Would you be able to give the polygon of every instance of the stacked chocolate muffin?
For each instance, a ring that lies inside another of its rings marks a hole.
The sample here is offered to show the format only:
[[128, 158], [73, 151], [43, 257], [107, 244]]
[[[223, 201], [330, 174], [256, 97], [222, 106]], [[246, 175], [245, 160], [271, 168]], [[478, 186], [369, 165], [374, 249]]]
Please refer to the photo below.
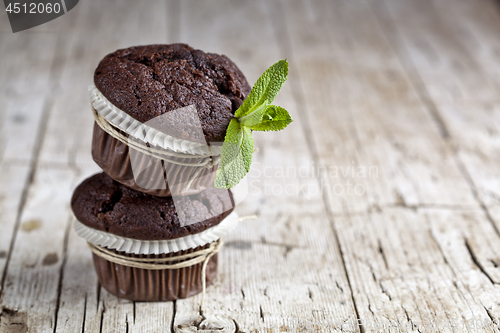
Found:
[[234, 227], [238, 219], [233, 209], [235, 204], [231, 190], [217, 189], [213, 186], [222, 144], [229, 121], [250, 91], [250, 87], [242, 73], [227, 57], [195, 50], [184, 44], [142, 46], [119, 50], [106, 56], [99, 64], [94, 75], [94, 85], [89, 87], [92, 109], [95, 119], [92, 152], [93, 160], [105, 171], [86, 180], [74, 191], [72, 207], [76, 217], [75, 231], [89, 242], [100, 283], [110, 292], [120, 297], [143, 301], [162, 301], [188, 297], [199, 292], [216, 277], [217, 259], [216, 253], [221, 245], [220, 237]]

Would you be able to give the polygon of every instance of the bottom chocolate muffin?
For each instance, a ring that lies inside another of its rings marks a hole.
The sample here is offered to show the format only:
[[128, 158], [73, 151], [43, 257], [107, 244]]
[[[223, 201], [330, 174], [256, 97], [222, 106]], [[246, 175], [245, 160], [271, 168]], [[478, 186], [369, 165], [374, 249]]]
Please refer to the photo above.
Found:
[[[206, 262], [205, 280], [207, 285], [216, 277], [217, 259], [216, 254], [222, 243], [219, 239], [231, 219], [226, 217], [233, 211], [234, 203], [230, 190], [210, 189], [198, 194], [174, 199], [170, 197], [157, 197], [133, 190], [113, 180], [102, 172], [82, 182], [75, 191], [71, 202], [73, 211], [79, 222], [74, 222], [77, 233], [88, 241], [93, 253], [94, 264], [101, 285], [110, 292], [119, 297], [139, 301], [170, 301], [195, 295], [203, 290], [203, 267]], [[188, 224], [182, 222], [187, 220], [196, 222]], [[176, 258], [171, 260], [164, 258]]]
[[231, 213], [234, 207], [234, 203], [231, 192], [227, 190], [212, 188], [197, 194], [181, 197], [156, 197], [127, 187], [115, 181], [104, 173], [99, 173], [83, 181], [74, 192], [71, 203], [74, 214], [78, 220], [89, 227], [121, 236], [141, 240], [160, 240], [173, 239], [198, 233], [218, 224]]
[[[93, 253], [94, 265], [101, 285], [108, 291], [118, 297], [136, 301], [170, 301], [189, 297], [202, 292], [202, 274], [203, 262], [188, 267], [176, 269], [152, 270], [131, 267], [118, 264], [109, 261]], [[127, 254], [122, 252], [112, 251], [123, 255], [138, 258], [162, 258], [175, 256], [193, 252], [203, 248], [208, 248], [208, 243], [206, 246], [179, 252], [157, 255], [141, 255]], [[207, 265], [206, 272], [206, 285], [208, 286], [215, 279], [217, 271], [217, 254], [212, 256]]]

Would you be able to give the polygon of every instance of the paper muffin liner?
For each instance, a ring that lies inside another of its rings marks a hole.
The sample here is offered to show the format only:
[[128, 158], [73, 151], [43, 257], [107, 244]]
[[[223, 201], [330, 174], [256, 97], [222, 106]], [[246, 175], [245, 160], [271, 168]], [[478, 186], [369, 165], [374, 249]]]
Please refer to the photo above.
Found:
[[[92, 147], [92, 156], [94, 160], [110, 177], [128, 187], [151, 195], [163, 197], [172, 196], [172, 194], [182, 196], [196, 194], [213, 187], [218, 166], [210, 156], [202, 156], [196, 159], [191, 156], [186, 158], [178, 157], [168, 157], [168, 160], [154, 157], [138, 151], [110, 135], [97, 124], [94, 124]], [[207, 165], [198, 165], [206, 162]]]
[[[182, 298], [190, 297], [203, 291], [202, 276], [203, 263], [199, 263], [191, 266], [175, 269], [151, 270], [126, 266], [111, 262], [93, 253], [93, 259], [95, 268], [100, 284], [108, 291], [118, 297], [136, 301], [170, 301]], [[130, 257], [155, 259], [180, 255], [193, 252], [209, 246], [207, 243], [206, 245], [193, 249], [172, 253], [156, 255], [143, 255], [126, 254]], [[206, 271], [206, 285], [208, 285], [215, 279], [217, 272], [217, 253], [210, 258], [207, 264]]]
[[[205, 274], [203, 274], [203, 262], [179, 268], [151, 269], [133, 267], [110, 261], [94, 252], [93, 257], [94, 266], [100, 283], [107, 291], [119, 297], [135, 301], [170, 301], [190, 297], [203, 291], [203, 276], [205, 276], [205, 282], [208, 286], [215, 278], [217, 273], [217, 252], [207, 260]], [[106, 232], [97, 230], [86, 226], [79, 221], [75, 221], [74, 228], [77, 234], [95, 246], [103, 247], [112, 252], [121, 256], [144, 259], [158, 259], [170, 257], [176, 257], [209, 248], [212, 243], [218, 240], [234, 228], [238, 222], [239, 218], [236, 212], [232, 212], [219, 224], [199, 233], [175, 239], [155, 241], [133, 239], [119, 236]], [[177, 264], [189, 259], [181, 259], [171, 262]]]
[[118, 236], [107, 232], [88, 227], [76, 219], [74, 225], [74, 229], [77, 234], [91, 244], [130, 254], [156, 255], [183, 251], [206, 245], [215, 241], [235, 228], [239, 219], [237, 212], [232, 211], [226, 218], [216, 225], [199, 233], [168, 240], [140, 240]]
[[92, 107], [103, 117], [113, 125], [117, 127], [129, 135], [146, 143], [158, 146], [164, 149], [168, 149], [177, 152], [203, 156], [220, 155], [221, 149], [221, 145], [208, 145], [181, 139], [175, 138], [135, 119], [112, 104], [93, 84], [88, 87]]
[[[95, 113], [126, 134], [130, 139], [134, 138], [150, 145], [157, 145], [161, 148], [201, 158], [212, 158], [212, 167], [203, 169], [195, 166], [183, 168], [179, 165], [155, 158], [148, 155], [141, 158], [141, 153], [121, 142], [96, 125], [99, 129], [94, 128], [94, 141], [92, 147], [92, 155], [97, 164], [112, 178], [128, 187], [153, 195], [162, 197], [167, 196], [172, 196], [172, 191], [165, 180], [166, 176], [177, 179], [168, 179], [168, 183], [174, 185], [174, 196], [180, 196], [196, 194], [206, 189], [213, 187], [220, 156], [221, 146], [213, 145], [209, 146], [174, 138], [134, 119], [108, 101], [95, 86], [91, 85], [89, 89], [91, 103]], [[245, 176], [236, 187], [231, 189], [236, 198], [234, 203], [239, 204], [246, 196], [249, 190]], [[134, 177], [133, 167], [130, 158], [130, 151], [133, 151], [134, 161], [134, 166], [139, 165], [140, 172], [138, 178]], [[169, 157], [169, 159], [184, 162], [189, 161], [193, 163], [193, 159], [178, 157]]]

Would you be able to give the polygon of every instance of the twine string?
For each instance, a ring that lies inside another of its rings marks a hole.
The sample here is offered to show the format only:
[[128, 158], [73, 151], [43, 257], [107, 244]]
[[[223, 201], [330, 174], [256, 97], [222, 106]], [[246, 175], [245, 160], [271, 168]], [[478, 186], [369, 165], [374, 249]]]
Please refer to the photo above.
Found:
[[[219, 251], [223, 244], [221, 237], [218, 240], [210, 244], [209, 248], [204, 248], [193, 252], [164, 258], [144, 258], [130, 257], [90, 243], [88, 245], [93, 253], [98, 256], [113, 263], [128, 267], [151, 270], [179, 269], [189, 267], [203, 262], [201, 273], [202, 291], [202, 298], [200, 310], [203, 315], [204, 308], [206, 287], [206, 270], [210, 259]], [[170, 263], [173, 261], [178, 261], [180, 260], [186, 260], [180, 262]]]
[[[190, 173], [184, 187], [183, 191], [187, 191], [191, 186], [193, 182], [197, 179], [204, 169], [209, 169], [220, 163], [220, 155], [213, 155], [201, 156], [179, 153], [165, 149], [161, 149], [153, 147], [148, 144], [139, 142], [139, 139], [132, 139], [128, 136], [122, 133], [117, 126], [111, 123], [105, 118], [102, 116], [92, 107], [94, 117], [98, 126], [108, 134], [134, 150], [151, 157], [165, 161], [169, 163], [190, 167], [196, 167], [195, 171]], [[197, 161], [187, 162], [186, 159], [194, 159]]]
[[[131, 140], [128, 135], [123, 134], [117, 126], [111, 123], [97, 112], [94, 108], [92, 108], [94, 117], [96, 122], [105, 132], [126, 145], [144, 154], [176, 164], [186, 166], [200, 166], [211, 167], [217, 164], [220, 159], [220, 155], [205, 155], [203, 156], [179, 153], [165, 149], [157, 148], [146, 145], [148, 144], [137, 142], [140, 140]], [[173, 157], [177, 158], [202, 160], [201, 162], [191, 163], [169, 159], [169, 157]]]
[[[129, 267], [142, 269], [153, 270], [176, 269], [189, 267], [203, 262], [201, 273], [202, 291], [202, 298], [200, 308], [200, 312], [203, 316], [204, 310], [206, 288], [206, 271], [209, 261], [215, 254], [219, 252], [223, 244], [222, 238], [219, 239], [211, 243], [208, 248], [203, 248], [193, 252], [162, 258], [140, 258], [127, 256], [100, 246], [95, 245], [89, 242], [87, 243], [93, 253], [98, 256], [113, 263]], [[237, 218], [240, 221], [257, 219], [257, 215], [248, 215]], [[180, 262], [180, 260], [186, 260]]]

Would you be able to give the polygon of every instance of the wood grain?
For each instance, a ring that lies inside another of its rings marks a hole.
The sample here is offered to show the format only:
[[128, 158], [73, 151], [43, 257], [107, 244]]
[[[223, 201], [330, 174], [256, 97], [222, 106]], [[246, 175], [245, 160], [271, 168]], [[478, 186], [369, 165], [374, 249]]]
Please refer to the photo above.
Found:
[[[287, 332], [310, 331], [333, 332], [499, 332], [500, 313], [500, 144], [500, 115], [498, 111], [500, 6], [493, 0], [393, 0], [305, 1], [155, 0], [147, 1], [82, 1], [70, 13], [43, 26], [12, 35], [5, 15], [0, 16], [0, 187], [0, 332]], [[201, 295], [173, 302], [145, 303], [118, 299], [99, 286], [87, 244], [70, 229], [74, 217], [68, 205], [73, 189], [85, 178], [99, 171], [90, 156], [92, 121], [86, 88], [100, 59], [109, 52], [136, 44], [185, 42], [203, 50], [226, 54], [239, 66], [252, 84], [271, 63], [288, 57], [291, 76], [275, 102], [287, 108], [295, 121], [282, 133], [253, 133], [258, 150], [248, 178], [249, 194], [238, 208], [239, 216], [258, 215], [256, 220], [245, 220], [227, 237], [219, 258], [219, 272], [214, 284], [207, 289], [204, 314], [199, 311]]]

